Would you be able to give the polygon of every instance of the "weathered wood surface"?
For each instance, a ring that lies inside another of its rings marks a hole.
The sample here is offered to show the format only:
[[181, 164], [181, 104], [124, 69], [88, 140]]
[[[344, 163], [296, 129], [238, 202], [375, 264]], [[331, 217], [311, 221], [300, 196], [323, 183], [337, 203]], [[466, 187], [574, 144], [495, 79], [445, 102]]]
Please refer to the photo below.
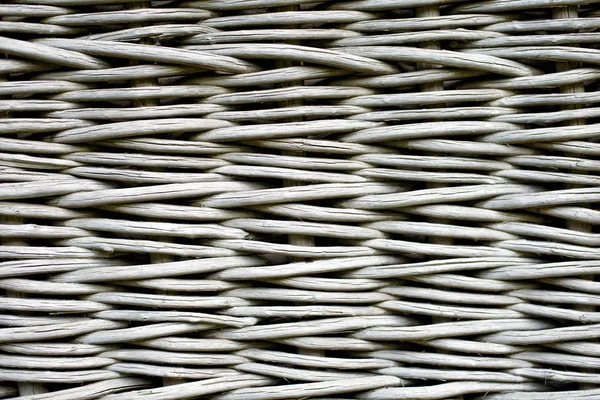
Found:
[[595, 0], [216, 0], [163, 1], [117, 0], [10, 0], [0, 8], [0, 398], [39, 400], [104, 399], [339, 400], [362, 399], [486, 399], [557, 400], [600, 399], [600, 281], [600, 179], [599, 2]]

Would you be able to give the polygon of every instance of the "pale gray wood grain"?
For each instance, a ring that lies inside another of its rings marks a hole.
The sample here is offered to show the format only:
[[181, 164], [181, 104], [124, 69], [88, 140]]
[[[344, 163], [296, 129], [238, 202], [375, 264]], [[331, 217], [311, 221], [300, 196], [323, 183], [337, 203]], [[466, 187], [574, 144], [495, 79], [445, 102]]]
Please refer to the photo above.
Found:
[[333, 154], [341, 154], [352, 155], [370, 153], [393, 153], [392, 149], [387, 149], [383, 147], [353, 143], [344, 143], [336, 141], [317, 139], [309, 139], [300, 138], [296, 139], [255, 140], [244, 142], [248, 144], [268, 148], [295, 152], [293, 151]]
[[373, 14], [357, 11], [320, 10], [318, 11], [298, 11], [276, 12], [245, 15], [227, 16], [211, 18], [206, 21], [206, 25], [220, 29], [236, 28], [241, 27], [251, 27], [256, 26], [261, 27], [296, 24], [341, 24], [369, 20], [376, 18]]
[[504, 280], [511, 280], [534, 279], [558, 277], [580, 276], [586, 274], [595, 274], [598, 269], [598, 265], [597, 261], [589, 260], [579, 260], [577, 261], [556, 262], [536, 263], [528, 263], [526, 262], [519, 267], [515, 266], [498, 266], [488, 271], [483, 271], [478, 274], [481, 278]]
[[137, 136], [154, 135], [169, 133], [199, 132], [200, 131], [232, 126], [232, 124], [226, 121], [209, 119], [177, 118], [175, 119], [157, 119], [128, 121], [81, 128], [76, 128], [63, 131], [54, 136], [53, 140], [59, 143], [82, 143], [93, 141], [125, 138]]
[[405, 44], [444, 40], [463, 41], [467, 42], [472, 41], [482, 41], [489, 38], [495, 38], [503, 35], [499, 34], [500, 33], [462, 29], [457, 29], [425, 30], [421, 32], [412, 32], [392, 33], [366, 36], [356, 35], [347, 38], [343, 38], [336, 40], [331, 45], [335, 47], [342, 46], [360, 46], [383, 45], [401, 45]]
[[275, 234], [295, 234], [330, 237], [342, 239], [362, 239], [381, 238], [385, 236], [379, 231], [378, 226], [364, 227], [341, 225], [314, 222], [294, 221], [286, 221], [267, 219], [238, 218], [224, 222], [223, 226], [240, 229], [249, 232]]
[[432, 365], [440, 367], [449, 367], [475, 369], [479, 370], [486, 369], [496, 369], [521, 368], [530, 367], [535, 365], [520, 358], [515, 359], [506, 357], [483, 357], [479, 355], [466, 355], [437, 353], [421, 352], [406, 350], [382, 350], [368, 353], [368, 355], [377, 359], [389, 360], [409, 364], [417, 364]]
[[[202, 32], [181, 40], [185, 44], [194, 44], [205, 45], [213, 43], [217, 44], [222, 43], [231, 43], [253, 41], [274, 41], [297, 40], [333, 40], [359, 36], [359, 34], [352, 31], [332, 28], [328, 29], [324, 29], [306, 28], [302, 29], [284, 28], [275, 28], [271, 29], [243, 29], [230, 31]], [[224, 22], [215, 20], [214, 18], [210, 23], [211, 27]], [[247, 25], [253, 24], [249, 19], [250, 15], [247, 15], [246, 21], [241, 21]], [[262, 28], [264, 25], [256, 25]], [[224, 23], [231, 23], [231, 20]]]
[[140, 138], [122, 139], [103, 142], [103, 144], [113, 147], [137, 150], [153, 153], [172, 153], [173, 155], [184, 154], [194, 155], [209, 154], [219, 154], [242, 151], [247, 149], [237, 145], [232, 145], [195, 141], [169, 139], [145, 137]]
[[546, 390], [540, 389], [539, 391], [517, 392], [519, 391], [502, 393], [491, 393], [486, 396], [489, 400], [581, 400], [579, 399], [594, 400], [600, 398], [600, 390], [596, 389], [571, 390], [569, 391], [551, 392]]
[[[127, 362], [117, 362], [106, 369], [125, 375], [129, 375], [149, 377], [173, 378], [179, 380], [183, 379], [192, 381], [223, 377], [231, 377], [241, 374], [238, 371], [226, 368], [196, 368], [172, 366]], [[125, 395], [130, 393], [123, 393]]]
[[213, 169], [211, 172], [215, 174], [222, 174], [216, 176], [223, 176], [242, 177], [256, 179], [279, 179], [283, 180], [293, 176], [295, 180], [300, 182], [339, 183], [353, 183], [370, 181], [365, 177], [349, 174], [326, 172], [301, 170], [289, 168], [271, 167], [240, 165], [230, 165]]
[[[462, 292], [441, 290], [434, 288], [413, 287], [406, 285], [398, 286], [386, 287], [379, 290], [381, 292], [400, 297], [418, 299], [425, 301], [437, 301], [443, 304], [451, 303], [469, 305], [490, 305], [503, 306], [516, 304], [521, 302], [518, 297], [509, 295], [503, 295], [476, 293]], [[433, 278], [441, 274], [437, 274], [429, 278]]]
[[40, 204], [15, 202], [0, 201], [0, 214], [8, 216], [18, 216], [26, 218], [32, 218], [48, 220], [56, 220], [84, 217], [86, 214], [82, 212], [63, 208]]
[[[326, 221], [334, 223], [362, 223], [383, 220], [391, 216], [381, 212], [355, 209], [316, 206], [300, 203], [292, 203], [288, 204], [257, 206], [251, 208], [266, 213], [288, 217], [292, 219], [307, 220]], [[405, 219], [401, 214], [397, 213], [393, 217], [400, 220]]]
[[172, 236], [192, 238], [216, 238], [231, 239], [244, 238], [248, 235], [244, 230], [215, 224], [186, 224], [163, 222], [133, 221], [117, 219], [99, 218], [82, 218], [66, 221], [65, 226], [72, 227], [94, 231], [101, 231], [148, 236]]
[[[80, 165], [79, 163], [70, 160], [66, 160], [47, 157], [23, 155], [24, 154], [0, 153], [0, 163], [8, 167], [11, 167], [25, 169], [55, 170], [59, 170]], [[68, 180], [70, 176], [63, 174], [62, 179], [59, 173], [58, 175], [50, 176], [47, 178], [55, 178], [55, 180]], [[30, 171], [22, 171], [30, 177], [32, 177], [37, 173]], [[25, 179], [29, 181], [34, 179]]]
[[344, 246], [309, 246], [288, 244], [274, 243], [270, 241], [264, 241], [244, 239], [224, 239], [222, 240], [212, 240], [209, 244], [217, 248], [227, 249], [238, 252], [254, 253], [257, 255], [265, 255], [270, 254], [313, 259], [324, 258], [336, 258], [369, 256], [381, 253], [369, 247], [352, 245]]
[[[469, 107], [448, 107], [437, 109], [418, 109], [398, 110], [394, 109], [388, 110], [358, 113], [349, 117], [349, 119], [379, 122], [386, 121], [415, 121], [480, 119], [501, 122], [518, 123], [522, 123], [516, 115], [513, 122], [509, 116], [515, 114], [518, 110], [504, 107], [467, 106]], [[593, 110], [584, 115], [594, 115]], [[540, 121], [539, 117], [536, 121]]]
[[389, 64], [369, 57], [352, 54], [345, 52], [328, 49], [288, 44], [273, 44], [255, 43], [251, 47], [241, 44], [190, 45], [184, 47], [184, 49], [190, 49], [217, 55], [236, 57], [243, 59], [277, 59], [311, 63], [343, 69], [368, 74], [384, 74], [397, 72], [396, 68]]
[[240, 317], [273, 318], [294, 318], [337, 317], [345, 317], [368, 316], [384, 315], [387, 313], [380, 308], [367, 306], [363, 307], [357, 306], [317, 305], [302, 306], [294, 305], [288, 306], [261, 306], [233, 307], [222, 312], [222, 314]]
[[250, 346], [246, 343], [223, 339], [201, 338], [177, 337], [166, 337], [162, 338], [151, 339], [138, 342], [140, 344], [147, 347], [170, 351], [189, 352], [232, 352], [244, 349]]
[[484, 71], [478, 71], [462, 69], [447, 69], [443, 68], [417, 70], [376, 76], [353, 76], [335, 79], [333, 82], [339, 85], [346, 85], [350, 86], [355, 85], [368, 88], [373, 88], [386, 89], [392, 87], [408, 87], [419, 84], [437, 82], [443, 82], [447, 80], [470, 78], [485, 75]]
[[9, 224], [0, 224], [0, 238], [14, 238], [18, 237], [31, 238], [61, 238], [84, 237], [89, 235], [90, 233], [82, 229], [58, 226], [49, 226], [34, 224], [23, 224], [19, 225]]
[[491, 382], [465, 381], [463, 382], [453, 382], [421, 387], [408, 387], [386, 388], [372, 391], [359, 395], [359, 399], [396, 400], [431, 400], [464, 395], [474, 393], [486, 394], [492, 392], [508, 392], [541, 390], [545, 389], [543, 385], [532, 383], [509, 383]]
[[[204, 25], [196, 24], [184, 24], [183, 21], [179, 24], [162, 24], [158, 25], [142, 26], [86, 35], [80, 39], [94, 40], [117, 41], [132, 41], [144, 38], [151, 38], [159, 43], [163, 40], [171, 40], [181, 36], [185, 37], [193, 35], [198, 35], [216, 33], [215, 29]], [[192, 12], [200, 13], [204, 10], [191, 9]], [[159, 10], [146, 9], [143, 11], [149, 11], [160, 12]], [[109, 14], [108, 18], [112, 23], [111, 19], [114, 14]], [[99, 13], [95, 13], [96, 17], [100, 17]], [[101, 17], [107, 17], [105, 13]], [[135, 10], [125, 10], [128, 11], [137, 11]], [[172, 20], [166, 20], [168, 23]], [[73, 20], [78, 21], [75, 18]]]
[[98, 70], [85, 70], [65, 71], [47, 72], [37, 76], [38, 79], [63, 80], [67, 80], [73, 82], [86, 83], [115, 82], [131, 79], [156, 78], [162, 77], [177, 76], [202, 71], [204, 68], [187, 66], [171, 65], [140, 64], [140, 65], [110, 68], [105, 68]]
[[8, 4], [0, 6], [0, 15], [7, 16], [37, 17], [49, 17], [68, 14], [69, 10], [65, 8], [47, 5], [27, 5]]
[[[115, 320], [145, 322], [179, 322], [204, 323], [227, 326], [240, 327], [253, 325], [257, 322], [257, 318], [239, 318], [232, 316], [213, 315], [213, 314], [193, 312], [177, 311], [154, 311], [150, 312], [137, 310], [107, 310], [94, 313], [93, 317], [102, 319]], [[107, 357], [112, 357], [114, 356], [104, 355]]]
[[254, 373], [266, 376], [303, 382], [324, 382], [345, 379], [349, 379], [369, 377], [375, 377], [375, 374], [360, 373], [350, 372], [326, 371], [302, 369], [259, 363], [243, 363], [235, 367], [237, 370], [248, 373]]
[[340, 336], [333, 337], [329, 336], [308, 336], [304, 337], [294, 337], [278, 339], [277, 342], [287, 345], [294, 346], [302, 349], [328, 351], [332, 350], [347, 351], [374, 351], [392, 348], [389, 344], [382, 344], [372, 341], [363, 340], [350, 337]]
[[27, 369], [16, 369], [0, 368], [0, 379], [8, 381], [21, 382], [65, 383], [69, 383], [74, 384], [84, 382], [94, 382], [120, 378], [121, 374], [103, 369], [75, 371], [39, 371]]
[[[221, 106], [212, 104], [176, 104], [174, 105], [164, 105], [152, 106], [129, 108], [125, 107], [113, 108], [103, 108], [99, 107], [89, 108], [82, 108], [60, 111], [53, 111], [47, 115], [53, 118], [65, 118], [116, 121], [136, 120], [145, 119], [188, 117], [195, 117], [204, 115], [210, 113], [217, 113], [222, 112], [226, 108]], [[52, 144], [55, 146], [60, 145], [65, 146], [64, 144]]]
[[481, 337], [481, 340], [504, 344], [515, 345], [536, 345], [557, 342], [563, 342], [575, 340], [584, 340], [595, 339], [600, 336], [599, 331], [600, 324], [592, 324], [594, 325], [573, 326], [545, 329], [541, 326], [534, 330], [508, 330], [504, 332], [498, 332], [487, 335]]
[[[177, 172], [161, 172], [127, 169], [127, 166], [123, 167], [110, 168], [90, 166], [92, 167], [80, 167], [70, 168], [64, 172], [77, 177], [108, 181], [126, 182], [133, 184], [163, 184], [197, 182], [205, 182], [226, 181], [225, 176], [214, 173], [199, 173], [189, 172], [184, 174]], [[203, 161], [213, 162], [218, 163], [218, 160], [206, 160], [198, 159], [198, 165], [193, 164], [191, 160], [180, 157], [172, 157], [174, 164], [170, 164], [164, 157], [131, 157], [134, 159], [126, 159], [121, 156], [116, 159], [109, 159], [108, 162], [128, 164], [148, 164], [152, 165], [156, 158], [156, 164], [164, 164], [170, 167], [182, 166], [187, 169], [198, 168], [205, 168]], [[102, 165], [102, 156], [95, 157], [95, 162]]]
[[482, 204], [485, 208], [496, 209], [503, 209], [496, 207], [489, 207], [486, 203], [493, 203], [498, 199], [503, 197], [523, 199], [527, 196], [533, 197], [537, 194], [539, 196], [547, 195], [545, 191], [539, 194], [533, 193], [536, 189], [526, 185], [508, 184], [492, 184], [488, 185], [478, 185], [424, 189], [384, 194], [378, 194], [366, 195], [345, 201], [341, 204], [345, 207], [372, 210], [382, 210], [412, 206], [451, 202], [479, 200], [493, 198]]
[[5, 245], [0, 247], [0, 259], [18, 259], [22, 260], [33, 259], [62, 259], [60, 258], [86, 259], [90, 261], [101, 256], [91, 251], [76, 247], [66, 247], [34, 246], [17, 245], [13, 246]]
[[204, 206], [220, 208], [246, 207], [251, 206], [278, 203], [288, 203], [300, 201], [331, 199], [366, 195], [370, 194], [395, 192], [401, 189], [397, 186], [384, 183], [374, 182], [363, 182], [365, 183], [325, 184], [316, 184], [283, 188], [262, 189], [223, 193], [208, 197], [198, 203], [199, 206]]
[[220, 377], [191, 382], [184, 383], [156, 388], [130, 391], [125, 393], [107, 395], [100, 398], [103, 400], [137, 400], [141, 399], [152, 400], [171, 400], [188, 399], [217, 393], [230, 391], [236, 389], [256, 386], [261, 387], [275, 382], [271, 379], [252, 374], [240, 374], [230, 376]]
[[120, 378], [108, 379], [72, 388], [55, 391], [47, 393], [24, 396], [20, 398], [24, 400], [70, 400], [74, 398], [82, 400], [88, 400], [95, 399], [101, 396], [123, 391], [133, 390], [149, 386], [150, 382], [143, 378], [127, 377]]
[[154, 254], [169, 255], [190, 258], [219, 257], [223, 257], [239, 255], [237, 251], [207, 246], [171, 243], [163, 241], [144, 240], [134, 239], [106, 238], [89, 236], [63, 240], [57, 244], [68, 246], [73, 246], [93, 250], [98, 252], [111, 254], [126, 253]]
[[202, 76], [190, 78], [184, 82], [192, 84], [197, 84], [216, 85], [228, 88], [231, 87], [242, 87], [295, 82], [299, 80], [309, 80], [327, 78], [348, 75], [350, 71], [341, 70], [336, 68], [306, 65], [300, 66], [293, 66], [274, 69], [227, 76]]
[[[159, 270], [155, 264], [136, 265], [134, 269], [129, 266], [106, 266], [90, 264], [85, 271], [78, 265], [63, 269], [71, 272], [54, 276], [53, 280], [60, 282], [75, 283], [96, 282], [124, 280], [134, 280], [141, 279], [170, 277], [198, 273], [205, 273], [217, 271], [224, 269], [235, 270], [235, 267], [246, 267], [262, 264], [261, 260], [253, 257], [221, 257], [223, 258], [197, 259], [162, 263]], [[2, 271], [3, 264], [0, 264], [0, 274], [5, 271]], [[19, 273], [24, 274], [24, 271], [14, 271], [13, 273]], [[54, 273], [61, 270], [57, 267]]]
[[[380, 326], [365, 328], [351, 335], [359, 339], [372, 340], [392, 341], [402, 340], [409, 341], [456, 337], [489, 334], [481, 337], [486, 341], [508, 344], [520, 344], [539, 343], [534, 336], [528, 336], [535, 332], [544, 332], [544, 328], [549, 328], [551, 324], [534, 319], [519, 318], [515, 319], [504, 319], [490, 320], [485, 324], [475, 320], [469, 321], [449, 322], [415, 326]], [[526, 337], [527, 342], [513, 341], [508, 339], [497, 341], [496, 338], [503, 339], [504, 335], [511, 337], [515, 335], [520, 338]], [[580, 332], [585, 330], [577, 327]], [[552, 331], [552, 329], [545, 329], [545, 331]]]
[[[80, 84], [73, 82], [57, 80], [36, 80], [38, 79], [30, 81], [18, 81], [0, 82], [0, 94], [4, 96], [5, 95], [32, 94], [37, 93], [59, 93], [77, 90], [81, 90], [90, 88], [86, 85]], [[11, 121], [3, 121], [3, 123]]]
[[299, 276], [301, 277], [296, 277], [284, 278], [275, 280], [275, 284], [296, 288], [310, 290], [335, 291], [351, 291], [370, 291], [382, 288], [386, 286], [386, 282], [369, 279], [334, 278], [322, 277]]
[[571, 229], [559, 228], [550, 226], [546, 226], [523, 222], [518, 222], [507, 222], [490, 225], [491, 228], [510, 233], [514, 235], [526, 236], [573, 243], [578, 245], [594, 247], [600, 246], [600, 235], [592, 233], [575, 231]]
[[407, 315], [425, 315], [437, 317], [477, 320], [485, 320], [488, 324], [491, 320], [498, 319], [522, 318], [527, 315], [515, 310], [496, 308], [471, 307], [439, 304], [422, 303], [414, 301], [396, 300], [382, 302], [377, 306], [387, 310], [400, 313]]
[[79, 343], [73, 343], [34, 342], [30, 343], [12, 343], [0, 345], [0, 349], [11, 354], [22, 354], [36, 356], [84, 356], [95, 355], [109, 349], [105, 346], [98, 346]]
[[[466, 239], [477, 241], [499, 241], [519, 238], [519, 237], [509, 233], [502, 232], [502, 229], [498, 229], [493, 224], [490, 228], [461, 226], [459, 230], [456, 225], [421, 222], [403, 221], [380, 221], [372, 223], [366, 225], [366, 227], [380, 231], [408, 235], [424, 235], [450, 237]], [[509, 230], [504, 231], [514, 233]]]
[[101, 354], [101, 356], [116, 360], [154, 363], [159, 359], [162, 363], [182, 366], [186, 365], [199, 366], [206, 366], [210, 367], [217, 366], [224, 366], [241, 364], [250, 361], [244, 357], [232, 354], [200, 354], [192, 352], [172, 352], [153, 350], [126, 349], [120, 350], [110, 350]]
[[600, 284], [595, 281], [590, 281], [585, 279], [575, 278], [548, 278], [546, 279], [541, 279], [542, 282], [561, 287], [566, 288], [573, 289], [574, 291], [591, 293], [598, 294], [600, 293]]
[[398, 257], [379, 255], [377, 256], [368, 256], [360, 257], [328, 259], [309, 262], [299, 262], [281, 265], [249, 267], [243, 268], [231, 268], [212, 275], [215, 279], [221, 279], [239, 281], [250, 279], [272, 279], [285, 278], [316, 274], [350, 270], [362, 268], [370, 266], [394, 264], [404, 260]]
[[515, 156], [533, 154], [537, 153], [536, 151], [526, 147], [492, 143], [477, 141], [440, 139], [432, 138], [426, 139], [415, 139], [397, 142], [391, 144], [400, 148], [418, 150], [435, 153], [456, 154], [463, 156], [480, 156], [484, 155], [503, 156]]
[[308, 368], [323, 368], [341, 370], [366, 370], [392, 367], [394, 363], [377, 357], [369, 358], [347, 358], [316, 356], [301, 354], [292, 354], [281, 351], [253, 348], [240, 351], [236, 354], [255, 360], [272, 363], [298, 366]]
[[[378, 264], [366, 265], [356, 270], [348, 273], [345, 275], [354, 278], [363, 278], [378, 279], [408, 277], [436, 274], [445, 272], [462, 271], [483, 270], [506, 267], [512, 270], [518, 270], [525, 266], [529, 266], [536, 260], [516, 257], [483, 257], [479, 258], [454, 258], [412, 263], [395, 263], [391, 260], [388, 265]], [[494, 279], [495, 277], [488, 277]]]
[[497, 100], [506, 97], [511, 92], [495, 89], [473, 89], [469, 90], [459, 90], [439, 91], [412, 93], [395, 93], [358, 95], [355, 97], [341, 102], [342, 104], [365, 107], [372, 107], [413, 106], [429, 104], [457, 103], [462, 102], [481, 102]]
[[89, 191], [108, 189], [110, 186], [93, 180], [75, 179], [66, 178], [61, 180], [51, 180], [43, 183], [38, 181], [10, 183], [4, 183], [0, 184], [0, 200], [18, 200], [54, 196], [77, 192], [82, 194]]
[[[518, 289], [528, 285], [527, 283], [509, 282], [500, 280], [486, 279], [457, 274], [453, 274], [435, 273], [437, 274], [412, 276], [404, 277], [404, 279], [436, 286], [436, 287], [469, 290], [474, 290], [482, 292], [504, 292], [510, 290]], [[457, 292], [461, 296], [466, 294], [463, 292]]]
[[250, 91], [235, 93], [228, 93], [212, 95], [205, 100], [206, 102], [225, 106], [258, 103], [295, 100], [302, 99], [342, 99], [368, 95], [373, 94], [373, 90], [359, 87], [335, 86], [308, 86], [284, 88]]
[[[404, 379], [410, 379], [424, 381], [466, 381], [489, 382], [520, 383], [532, 381], [526, 377], [509, 373], [501, 372], [462, 370], [449, 370], [429, 368], [401, 367], [392, 367], [379, 370], [379, 373], [387, 375], [397, 376]], [[424, 382], [428, 384], [433, 382]]]
[[0, 38], [0, 50], [4, 53], [28, 59], [40, 61], [47, 63], [82, 69], [99, 69], [108, 67], [108, 64], [101, 60], [82, 53], [75, 50], [58, 48], [50, 44], [36, 43], [29, 41], [19, 40], [6, 37]]
[[375, 32], [382, 31], [386, 32], [436, 29], [445, 28], [456, 28], [484, 26], [500, 23], [506, 21], [506, 17], [501, 15], [469, 14], [456, 15], [418, 18], [392, 19], [378, 20], [358, 22], [348, 25], [346, 29], [362, 32]]
[[600, 22], [595, 18], [585, 18], [581, 17], [579, 18], [542, 19], [541, 20], [521, 21], [512, 21], [502, 22], [490, 25], [484, 28], [484, 30], [507, 33], [515, 33], [527, 31], [575, 31], [589, 29], [596, 29], [600, 26]]
[[593, 384], [597, 384], [600, 380], [597, 373], [592, 373], [568, 371], [560, 371], [552, 369], [532, 368], [523, 368], [521, 369], [511, 370], [512, 373], [528, 378], [547, 381], [570, 382], [576, 382]]
[[[425, 49], [412, 47], [408, 48], [396, 46], [351, 46], [335, 48], [337, 51], [353, 55], [372, 58], [378, 60], [397, 62], [424, 62], [456, 68], [462, 68], [499, 74], [507, 76], [528, 76], [536, 74], [536, 70], [524, 64], [491, 55], [459, 52], [447, 50]], [[414, 18], [405, 19], [410, 24], [414, 24]], [[439, 19], [435, 18], [437, 24]], [[382, 21], [377, 21], [378, 25]]]
[[93, 319], [83, 321], [59, 323], [48, 325], [43, 325], [35, 327], [28, 327], [6, 328], [0, 329], [0, 343], [10, 343], [58, 339], [71, 337], [98, 331], [115, 329], [124, 327], [124, 323]]
[[233, 289], [239, 287], [239, 284], [230, 282], [206, 279], [197, 279], [191, 280], [187, 279], [165, 278], [159, 278], [155, 279], [145, 279], [130, 281], [124, 281], [119, 283], [126, 286], [147, 288], [164, 291], [181, 292], [215, 292]]
[[109, 357], [104, 356], [94, 357], [47, 357], [16, 355], [11, 355], [1, 354], [0, 361], [4, 368], [27, 369], [59, 370], [81, 370], [105, 367], [114, 363], [115, 361]]
[[370, 292], [359, 293], [353, 292], [346, 293], [342, 292], [331, 292], [333, 293], [315, 291], [291, 289], [258, 287], [256, 288], [243, 288], [235, 289], [223, 293], [224, 296], [228, 296], [237, 297], [248, 300], [255, 300], [272, 301], [276, 303], [283, 302], [314, 303], [345, 304], [364, 304], [384, 302], [378, 306], [385, 305], [385, 302], [394, 299], [394, 297], [384, 293]]
[[193, 324], [189, 323], [157, 323], [127, 328], [107, 330], [99, 330], [79, 337], [78, 342], [89, 344], [117, 344], [137, 341], [167, 336], [214, 329], [214, 325], [198, 323]]
[[220, 296], [185, 296], [137, 293], [110, 291], [112, 292], [99, 293], [91, 295], [87, 299], [94, 302], [109, 304], [145, 307], [156, 309], [201, 309], [226, 308], [232, 306], [242, 306], [249, 305], [249, 302], [236, 297]]
[[335, 119], [360, 114], [369, 110], [365, 108], [353, 106], [335, 105], [310, 106], [285, 107], [232, 111], [221, 111], [208, 114], [206, 118], [221, 119], [234, 122], [249, 121], [282, 121], [293, 118], [330, 118]]
[[109, 307], [99, 302], [80, 300], [66, 300], [50, 299], [30, 298], [18, 299], [8, 297], [4, 298], [0, 298], [0, 310], [27, 312], [65, 313], [90, 313], [108, 309]]
[[[251, 216], [250, 212], [233, 210], [226, 210], [215, 208], [173, 204], [159, 203], [147, 203], [143, 202], [136, 204], [110, 205], [99, 207], [104, 210], [112, 211], [127, 215], [132, 215], [144, 217], [180, 220], [184, 220], [188, 222], [195, 221], [216, 221]], [[83, 215], [72, 210], [73, 214], [72, 218], [76, 218]], [[2, 204], [0, 201], [0, 213], [2, 210]]]
[[[144, 61], [181, 65], [202, 68], [230, 73], [238, 73], [249, 72], [256, 69], [253, 65], [235, 58], [217, 54], [198, 51], [192, 51], [181, 48], [171, 48], [156, 46], [147, 46], [140, 44], [126, 43], [110, 41], [50, 38], [52, 39], [39, 39], [33, 44], [48, 46], [62, 50], [74, 51], [86, 54], [99, 56], [132, 59]], [[100, 69], [96, 67], [91, 69]]]
[[419, 344], [448, 352], [469, 353], [481, 355], [506, 355], [515, 354], [525, 350], [523, 346], [514, 346], [503, 344], [488, 342], [484, 342], [476, 340], [470, 340], [450, 338], [441, 338], [418, 342]]
[[426, 156], [422, 156], [398, 154], [366, 154], [353, 157], [353, 160], [361, 161], [367, 163], [400, 168], [449, 169], [459, 169], [489, 171], [511, 169], [511, 164], [506, 162], [493, 160], [481, 160], [465, 157], [453, 157], [449, 156], [445, 157]]
[[290, 397], [295, 398], [300, 398], [357, 392], [372, 389], [393, 386], [398, 386], [402, 383], [398, 377], [379, 375], [381, 376], [344, 379], [322, 382], [298, 384], [291, 384], [283, 386], [270, 386], [258, 388], [252, 388], [238, 389], [225, 394], [214, 397], [217, 400], [270, 400], [285, 399]]
[[[93, 181], [88, 185], [93, 187], [90, 192], [83, 192], [87, 187], [82, 185], [79, 181], [88, 182], [84, 180], [80, 180], [75, 183], [66, 182], [57, 184], [58, 188], [54, 189], [50, 186], [44, 189], [54, 194], [71, 193], [70, 195], [57, 198], [53, 201], [53, 205], [70, 208], [96, 207], [100, 206], [141, 202], [205, 196], [215, 193], [227, 192], [227, 196], [232, 196], [237, 191], [253, 194], [259, 190], [256, 184], [243, 182], [206, 182], [165, 184], [141, 187], [109, 189]], [[29, 197], [40, 197], [38, 187], [25, 187], [32, 193]], [[72, 190], [71, 186], [78, 186], [80, 191]]]
[[240, 10], [267, 7], [275, 7], [293, 5], [307, 4], [315, 2], [315, 0], [194, 0], [187, 2], [192, 6], [203, 8], [208, 10], [223, 11]]
[[374, 249], [381, 250], [384, 254], [387, 253], [407, 255], [412, 255], [417, 254], [432, 257], [477, 257], [516, 257], [520, 254], [510, 248], [503, 248], [499, 245], [487, 246], [455, 245], [432, 244], [428, 243], [414, 242], [406, 240], [390, 239], [371, 239], [359, 242], [360, 244]]
[[[287, 122], [270, 124], [231, 126], [213, 129], [197, 135], [192, 138], [195, 140], [205, 141], [226, 142], [247, 140], [268, 139], [275, 139], [296, 137], [328, 135], [357, 131], [374, 127], [379, 126], [380, 123], [365, 121], [357, 121], [342, 119], [337, 119], [333, 120], [318, 120], [302, 122]], [[229, 122], [221, 121], [223, 125], [231, 125]]]
[[112, 287], [103, 285], [84, 284], [74, 283], [64, 283], [52, 282], [45, 280], [14, 278], [0, 279], [0, 287], [6, 290], [10, 290], [25, 293], [30, 293], [50, 295], [79, 295], [92, 294], [113, 289]]
[[104, 12], [84, 13], [76, 13], [64, 15], [53, 16], [45, 19], [45, 23], [55, 24], [63, 26], [76, 26], [99, 25], [110, 23], [117, 24], [152, 22], [175, 21], [199, 21], [209, 18], [214, 14], [204, 10], [192, 8], [163, 8], [157, 9], [145, 8]]
[[581, 174], [541, 171], [525, 171], [516, 169], [514, 170], [498, 171], [493, 175], [510, 179], [517, 181], [536, 182], [551, 183], [556, 183], [586, 186], [598, 186], [600, 183], [600, 179], [596, 176], [592, 176]]
[[317, 320], [283, 323], [246, 327], [235, 330], [223, 330], [215, 333], [215, 337], [221, 339], [244, 340], [268, 340], [324, 334], [330, 334], [357, 330], [369, 327], [381, 327], [388, 326], [393, 327], [411, 325], [416, 322], [408, 318], [397, 316], [366, 316], [364, 317], [326, 318]]

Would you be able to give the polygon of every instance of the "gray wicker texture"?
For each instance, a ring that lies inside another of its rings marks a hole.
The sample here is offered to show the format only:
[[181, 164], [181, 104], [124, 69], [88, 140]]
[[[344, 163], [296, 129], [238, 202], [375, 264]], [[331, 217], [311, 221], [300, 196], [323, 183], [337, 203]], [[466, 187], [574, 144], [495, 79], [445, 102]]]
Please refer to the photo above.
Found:
[[27, 400], [273, 400], [296, 399], [347, 400], [600, 400], [600, 61], [600, 0], [0, 0], [0, 397]]

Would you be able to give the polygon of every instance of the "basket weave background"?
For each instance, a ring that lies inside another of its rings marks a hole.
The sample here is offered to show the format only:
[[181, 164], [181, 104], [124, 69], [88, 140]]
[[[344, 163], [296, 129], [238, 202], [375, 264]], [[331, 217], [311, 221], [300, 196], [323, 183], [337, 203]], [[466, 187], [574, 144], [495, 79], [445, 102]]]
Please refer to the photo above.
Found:
[[193, 1], [61, 0], [3, 0], [0, 9], [0, 145], [0, 396], [24, 399], [209, 399], [230, 400], [323, 399], [600, 399], [600, 285], [599, 213], [600, 189], [600, 91], [600, 2], [591, 0], [345, 0], [201, 0]]

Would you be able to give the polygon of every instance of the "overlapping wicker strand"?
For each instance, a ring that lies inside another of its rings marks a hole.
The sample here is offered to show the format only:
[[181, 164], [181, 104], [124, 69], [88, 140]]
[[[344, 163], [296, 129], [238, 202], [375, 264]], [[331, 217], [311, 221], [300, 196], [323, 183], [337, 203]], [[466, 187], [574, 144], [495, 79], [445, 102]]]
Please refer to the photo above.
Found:
[[600, 0], [4, 0], [0, 2], [0, 233], [0, 397], [24, 400], [181, 400], [385, 399], [600, 400], [600, 238]]

